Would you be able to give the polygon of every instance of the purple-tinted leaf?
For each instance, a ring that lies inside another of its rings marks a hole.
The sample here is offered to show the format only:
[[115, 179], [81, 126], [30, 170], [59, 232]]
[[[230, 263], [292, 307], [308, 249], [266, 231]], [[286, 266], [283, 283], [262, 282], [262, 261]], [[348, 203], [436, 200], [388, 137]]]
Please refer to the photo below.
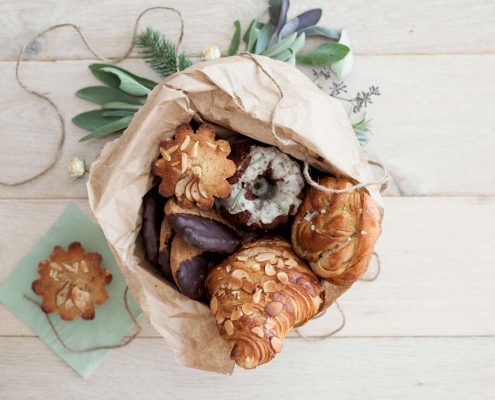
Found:
[[[278, 40], [280, 30], [283, 28], [287, 21], [287, 15], [289, 7], [289, 0], [270, 0], [270, 10], [271, 10], [274, 6], [274, 12], [278, 12], [278, 17], [276, 17], [272, 23], [275, 27], [271, 40], [270, 45], [272, 45]], [[271, 15], [272, 15], [271, 11], [270, 11]]]
[[322, 15], [322, 9], [313, 9], [305, 12], [288, 21], [282, 29], [280, 30], [279, 37], [282, 38], [286, 37], [291, 34], [306, 29], [315, 25], [318, 23]]

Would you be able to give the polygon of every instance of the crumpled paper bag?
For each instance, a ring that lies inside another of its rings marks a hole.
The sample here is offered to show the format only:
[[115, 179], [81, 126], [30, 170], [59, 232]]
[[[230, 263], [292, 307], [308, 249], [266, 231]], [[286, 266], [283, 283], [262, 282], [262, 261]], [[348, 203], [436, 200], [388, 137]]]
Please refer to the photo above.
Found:
[[[88, 184], [90, 204], [133, 294], [153, 325], [173, 350], [179, 362], [186, 366], [223, 373], [232, 373], [234, 364], [229, 355], [231, 349], [218, 333], [214, 320], [207, 306], [184, 296], [155, 274], [145, 258], [142, 244], [138, 240], [141, 224], [142, 197], [152, 185], [151, 167], [159, 152], [158, 147], [160, 140], [173, 136], [175, 128], [182, 123], [187, 123], [195, 116], [279, 148], [297, 159], [304, 160], [306, 151], [309, 155], [310, 165], [332, 174], [354, 178], [357, 182], [370, 181], [371, 175], [367, 163], [342, 105], [316, 87], [305, 75], [289, 64], [261, 56], [254, 56], [281, 87], [284, 97], [279, 105], [275, 121], [278, 136], [296, 142], [287, 146], [279, 145], [271, 133], [271, 119], [274, 108], [280, 102], [280, 92], [270, 79], [253, 60], [244, 54], [198, 64], [166, 78], [150, 93], [144, 106], [139, 110], [122, 136], [104, 147], [99, 158], [92, 164]], [[334, 299], [343, 292], [330, 285], [328, 294]], [[370, 192], [378, 204], [382, 204], [378, 189], [370, 188]]]

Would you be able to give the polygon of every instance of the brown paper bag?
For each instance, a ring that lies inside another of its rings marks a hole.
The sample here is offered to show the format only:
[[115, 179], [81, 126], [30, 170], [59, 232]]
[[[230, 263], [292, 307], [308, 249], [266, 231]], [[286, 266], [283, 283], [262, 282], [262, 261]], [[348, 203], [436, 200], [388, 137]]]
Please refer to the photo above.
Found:
[[[142, 244], [137, 241], [141, 226], [142, 197], [152, 184], [151, 167], [158, 154], [158, 141], [174, 135], [174, 130], [179, 124], [189, 122], [195, 114], [201, 118], [271, 145], [278, 145], [271, 131], [272, 112], [280, 100], [280, 92], [270, 79], [250, 57], [236, 56], [197, 64], [164, 80], [149, 94], [146, 104], [140, 109], [123, 135], [105, 146], [100, 156], [92, 165], [88, 185], [89, 202], [133, 294], [153, 325], [166, 341], [182, 364], [186, 366], [223, 373], [232, 373], [234, 364], [230, 357], [230, 348], [219, 335], [209, 308], [182, 295], [154, 273], [145, 258]], [[258, 61], [280, 86], [284, 96], [278, 107], [275, 122], [277, 136], [295, 141], [294, 145], [278, 146], [282, 151], [304, 161], [306, 148], [310, 156], [310, 165], [330, 173], [353, 178], [359, 182], [368, 181], [371, 177], [368, 165], [341, 104], [317, 88], [306, 76], [291, 65], [260, 56], [255, 56]], [[342, 292], [328, 284], [332, 301]], [[370, 188], [370, 192], [379, 205], [382, 201], [377, 190]]]

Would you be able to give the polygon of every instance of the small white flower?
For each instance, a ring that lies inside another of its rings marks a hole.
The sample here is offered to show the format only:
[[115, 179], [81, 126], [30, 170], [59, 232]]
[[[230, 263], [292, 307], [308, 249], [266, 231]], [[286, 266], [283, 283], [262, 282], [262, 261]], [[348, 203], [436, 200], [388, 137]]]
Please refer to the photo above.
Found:
[[86, 172], [86, 168], [84, 160], [79, 159], [77, 156], [73, 156], [69, 162], [68, 167], [68, 172], [69, 176], [73, 177], [78, 178], [82, 177], [85, 173]]
[[213, 60], [221, 58], [221, 54], [220, 50], [217, 45], [212, 45], [210, 44], [203, 49], [202, 54], [202, 59], [205, 60]]

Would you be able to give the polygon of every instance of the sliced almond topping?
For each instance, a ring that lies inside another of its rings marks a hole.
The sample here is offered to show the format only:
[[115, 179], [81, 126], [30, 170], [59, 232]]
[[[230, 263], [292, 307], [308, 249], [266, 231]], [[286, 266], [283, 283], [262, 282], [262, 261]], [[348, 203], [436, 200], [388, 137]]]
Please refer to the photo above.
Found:
[[169, 155], [173, 154], [178, 148], [178, 145], [175, 145], [166, 150]]
[[234, 332], [234, 326], [231, 320], [226, 320], [224, 323], [224, 327], [226, 332], [228, 335], [232, 335]]
[[199, 142], [200, 141], [196, 141], [193, 146], [192, 155], [192, 157], [196, 157], [198, 156]]
[[180, 147], [181, 152], [182, 151], [186, 150], [190, 142], [190, 136], [186, 136]]
[[254, 305], [251, 303], [246, 303], [242, 305], [242, 312], [246, 315], [252, 315], [254, 311]]
[[272, 253], [260, 253], [255, 257], [255, 261], [261, 262], [268, 261], [276, 256]]
[[196, 165], [191, 168], [192, 174], [199, 178], [201, 178], [202, 174], [202, 170], [200, 166]]
[[186, 177], [178, 181], [175, 187], [175, 194], [177, 198], [181, 198], [184, 195], [186, 186], [188, 185], [191, 180], [191, 177]]
[[289, 283], [289, 278], [286, 272], [281, 271], [277, 273], [277, 277], [281, 283], [285, 284], [285, 285]]
[[272, 293], [277, 291], [277, 285], [275, 281], [271, 280], [270, 281], [266, 281], [263, 285], [263, 291], [266, 293]]
[[201, 180], [198, 185], [198, 189], [202, 197], [207, 198], [208, 198], [208, 194]]
[[255, 292], [256, 288], [254, 282], [248, 279], [246, 280], [244, 280], [243, 283], [242, 289], [247, 292], [247, 293], [252, 294]]
[[242, 280], [234, 277], [233, 276], [230, 280], [231, 289], [233, 290], [237, 290], [241, 288], [243, 284]]
[[191, 179], [187, 185], [186, 184], [185, 191], [185, 195], [188, 200], [193, 201], [194, 201], [193, 196], [192, 198], [191, 188], [194, 183], [193, 179], [192, 181]]
[[51, 268], [57, 271], [63, 271], [63, 268], [58, 264], [54, 262], [50, 262], [49, 265]]
[[206, 142], [207, 145], [213, 149], [216, 150], [216, 146], [217, 148], [216, 144], [210, 142]]
[[282, 343], [280, 339], [276, 336], [273, 336], [270, 341], [272, 347], [275, 352], [280, 353], [282, 349]]
[[217, 314], [216, 313], [218, 309], [218, 300], [216, 296], [213, 296], [210, 302], [210, 307], [213, 314]]
[[276, 275], [276, 271], [274, 267], [269, 263], [268, 262], [265, 266], [265, 271], [266, 275], [271, 276], [272, 276]]
[[82, 310], [86, 307], [90, 297], [90, 293], [77, 287], [78, 286], [74, 286], [72, 289], [71, 294], [71, 298], [74, 303], [75, 306], [81, 310]]
[[181, 172], [184, 173], [186, 172], [188, 165], [188, 157], [186, 153], [181, 153]]
[[69, 299], [65, 302], [65, 306], [64, 304], [65, 309], [69, 310], [73, 308], [74, 308], [74, 304], [72, 300], [70, 299]]
[[253, 296], [253, 302], [255, 303], [259, 303], [261, 299], [262, 290], [261, 289], [257, 289]]
[[228, 274], [231, 270], [231, 267], [232, 266], [228, 265], [226, 267], [226, 271]]
[[233, 271], [231, 275], [233, 278], [242, 279], [248, 278], [249, 276], [244, 270], [240, 269], [237, 269]]
[[265, 325], [267, 329], [272, 329], [276, 324], [274, 319], [272, 318], [267, 318]]
[[198, 182], [194, 182], [192, 186], [191, 187], [191, 195], [194, 200], [194, 201], [199, 202], [201, 201], [200, 192], [199, 194], [198, 186]]
[[284, 266], [284, 261], [280, 258], [278, 258], [277, 261], [277, 267], [279, 268], [283, 268]]
[[292, 258], [290, 258], [286, 260], [285, 263], [288, 266], [296, 266], [298, 265], [297, 261]]
[[235, 258], [239, 261], [244, 262], [248, 260], [250, 258], [246, 256], [238, 256]]
[[231, 320], [234, 321], [240, 319], [243, 315], [243, 313], [241, 309], [240, 308], [236, 308], [232, 313], [231, 316]]
[[288, 251], [284, 250], [282, 253], [282, 255], [286, 258], [292, 258], [291, 252], [290, 254]]
[[85, 260], [82, 260], [80, 263], [80, 265], [83, 271], [83, 273], [88, 273], [89, 269], [87, 264]]
[[218, 312], [215, 317], [216, 321], [217, 324], [221, 324], [225, 321], [225, 317], [222, 312]]
[[251, 331], [261, 338], [262, 337], [264, 337], [264, 332], [262, 327], [258, 326], [257, 326], [253, 328], [252, 327]]
[[59, 292], [57, 293], [56, 298], [56, 304], [58, 307], [65, 303], [68, 300], [70, 292], [70, 286], [71, 286], [69, 281], [67, 281]]
[[267, 314], [272, 317], [278, 316], [277, 315], [281, 312], [283, 308], [283, 304], [277, 301], [273, 301], [266, 304], [266, 305], [264, 309]]
[[167, 161], [171, 161], [171, 159], [170, 155], [165, 149], [161, 148], [160, 149], [160, 153], [165, 160]]
[[169, 165], [172, 167], [174, 167], [180, 164], [180, 162], [178, 161], [176, 161], [172, 163]]
[[240, 291], [236, 290], [235, 290], [230, 293], [233, 295], [234, 299], [239, 300], [240, 298]]
[[277, 264], [278, 260], [278, 259], [279, 258], [275, 257], [269, 260], [270, 264], [275, 265]]
[[255, 272], [260, 271], [261, 267], [262, 266], [258, 263], [254, 263], [250, 265], [251, 270]]
[[65, 263], [62, 263], [62, 264], [66, 270], [73, 273], [77, 273], [77, 269], [73, 266], [69, 264]]

